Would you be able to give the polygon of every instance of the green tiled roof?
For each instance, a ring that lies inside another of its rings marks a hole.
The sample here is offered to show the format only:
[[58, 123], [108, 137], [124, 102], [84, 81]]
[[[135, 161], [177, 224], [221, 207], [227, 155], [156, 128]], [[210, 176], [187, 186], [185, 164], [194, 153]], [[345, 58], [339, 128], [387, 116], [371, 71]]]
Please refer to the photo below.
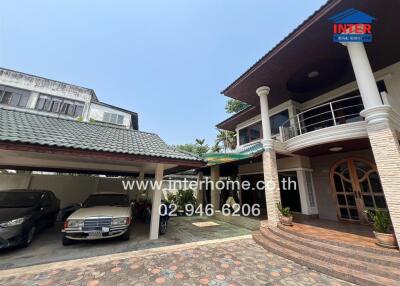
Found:
[[239, 148], [234, 151], [236, 152], [226, 153], [207, 153], [203, 156], [207, 162], [208, 167], [209, 166], [221, 164], [247, 159], [255, 156], [263, 152], [264, 150], [262, 143], [258, 142], [255, 143], [247, 146], [243, 148]]
[[96, 151], [111, 152], [125, 154], [149, 156], [184, 160], [199, 161], [203, 161], [203, 159], [194, 155], [179, 151], [166, 144], [159, 136], [155, 134], [117, 127], [111, 127], [98, 124], [87, 123], [64, 119], [26, 112], [11, 110], [0, 108], [0, 141], [16, 142], [78, 149]]

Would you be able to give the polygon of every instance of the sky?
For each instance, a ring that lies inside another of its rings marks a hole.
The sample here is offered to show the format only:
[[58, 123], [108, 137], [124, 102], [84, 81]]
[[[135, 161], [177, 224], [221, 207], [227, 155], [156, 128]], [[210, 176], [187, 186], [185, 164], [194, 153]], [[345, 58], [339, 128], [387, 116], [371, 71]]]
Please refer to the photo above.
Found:
[[2, 0], [0, 11], [0, 67], [11, 69], [94, 89], [99, 100], [139, 113], [139, 130], [157, 133], [170, 145], [193, 143], [196, 138], [203, 138], [212, 146], [217, 133], [215, 125], [228, 117], [224, 109], [227, 98], [219, 93], [236, 79], [291, 31], [323, 4], [326, 0], [160, 0], [112, 1], [54, 0], [42, 1]]

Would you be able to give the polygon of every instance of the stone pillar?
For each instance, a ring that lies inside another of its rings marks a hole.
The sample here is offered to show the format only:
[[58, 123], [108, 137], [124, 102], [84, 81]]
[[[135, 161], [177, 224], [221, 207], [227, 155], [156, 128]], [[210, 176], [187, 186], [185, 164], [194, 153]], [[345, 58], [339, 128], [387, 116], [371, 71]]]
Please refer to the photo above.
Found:
[[382, 105], [380, 106], [366, 109], [361, 112], [361, 115], [364, 116], [367, 122], [367, 131], [370, 142], [379, 174], [383, 190], [392, 222], [398, 245], [400, 245], [400, 162], [400, 154], [399, 139], [397, 136], [397, 132], [393, 127], [390, 121], [390, 106]]
[[162, 164], [157, 164], [155, 172], [155, 189], [153, 190], [152, 199], [151, 221], [150, 230], [150, 240], [158, 239], [159, 231], [159, 227], [160, 215], [159, 211], [161, 203], [161, 184], [163, 179], [164, 167]]
[[345, 43], [348, 50], [358, 86], [365, 109], [360, 114], [367, 120], [367, 130], [368, 134], [383, 189], [398, 243], [400, 245], [400, 149], [397, 135], [390, 118], [391, 108], [389, 105], [383, 105], [369, 61], [363, 43]]
[[276, 204], [280, 201], [280, 197], [279, 180], [276, 159], [276, 155], [275, 151], [273, 147], [273, 141], [271, 137], [271, 131], [269, 117], [269, 112], [268, 101], [267, 97], [271, 88], [263, 86], [256, 90], [256, 92], [260, 98], [261, 116], [262, 121], [263, 141], [264, 152], [263, 153], [263, 167], [265, 186], [265, 193], [267, 209], [268, 221], [268, 225], [271, 227], [277, 227], [279, 220], [279, 213]]
[[203, 182], [203, 172], [201, 171], [199, 171], [197, 175], [197, 201], [198, 205], [203, 204], [204, 199], [203, 192], [204, 192], [203, 189], [202, 180]]
[[216, 185], [216, 184], [220, 179], [220, 172], [219, 165], [214, 165], [216, 166], [211, 166], [211, 180], [212, 184], [211, 193], [211, 203], [213, 206], [214, 210], [220, 210], [220, 192]]

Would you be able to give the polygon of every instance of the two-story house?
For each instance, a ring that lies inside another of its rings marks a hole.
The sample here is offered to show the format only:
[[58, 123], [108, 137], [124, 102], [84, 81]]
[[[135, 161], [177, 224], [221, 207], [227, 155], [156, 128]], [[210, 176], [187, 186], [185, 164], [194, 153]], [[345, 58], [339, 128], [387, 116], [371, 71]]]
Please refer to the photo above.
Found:
[[[261, 204], [268, 216], [268, 224], [276, 227], [278, 220], [277, 202], [290, 207], [292, 211], [325, 219], [363, 224], [369, 222], [365, 210], [374, 209], [389, 210], [396, 235], [400, 240], [400, 154], [399, 142], [400, 120], [400, 42], [397, 35], [400, 25], [396, 12], [400, 9], [399, 1], [329, 1], [280, 42], [223, 91], [223, 95], [249, 104], [249, 107], [218, 124], [218, 128], [236, 132], [238, 145], [235, 153], [222, 156], [210, 154], [210, 176], [215, 180], [222, 176], [238, 177], [254, 184], [261, 180], [275, 182], [275, 188], [266, 190], [241, 192], [240, 203]], [[350, 8], [356, 8], [347, 13], [341, 15], [343, 22], [354, 23], [350, 17], [369, 14], [369, 19], [377, 19], [372, 24], [372, 42], [333, 42], [333, 23], [331, 18]], [[297, 187], [282, 188], [283, 179], [295, 181]], [[211, 200], [216, 207], [220, 206], [219, 197], [211, 195]]]
[[33, 113], [43, 114], [54, 117], [79, 120], [86, 122], [94, 121], [100, 123], [134, 129], [138, 131], [138, 117], [137, 113], [107, 104], [99, 101], [93, 89], [78, 86], [23, 73], [7, 69], [0, 68], [0, 107], [10, 109], [22, 110]]

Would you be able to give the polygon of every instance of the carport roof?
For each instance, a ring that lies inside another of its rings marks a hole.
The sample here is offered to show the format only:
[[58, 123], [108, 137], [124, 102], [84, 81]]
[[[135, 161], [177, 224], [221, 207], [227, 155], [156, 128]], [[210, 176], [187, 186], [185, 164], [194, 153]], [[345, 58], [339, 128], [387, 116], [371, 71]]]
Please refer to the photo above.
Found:
[[168, 145], [156, 134], [117, 127], [111, 127], [93, 123], [88, 123], [65, 119], [58, 118], [21, 111], [0, 108], [0, 141], [40, 145], [44, 146], [68, 148], [133, 155], [146, 156], [178, 160], [185, 160], [203, 162], [202, 158], [195, 156], [191, 154], [179, 151]]

